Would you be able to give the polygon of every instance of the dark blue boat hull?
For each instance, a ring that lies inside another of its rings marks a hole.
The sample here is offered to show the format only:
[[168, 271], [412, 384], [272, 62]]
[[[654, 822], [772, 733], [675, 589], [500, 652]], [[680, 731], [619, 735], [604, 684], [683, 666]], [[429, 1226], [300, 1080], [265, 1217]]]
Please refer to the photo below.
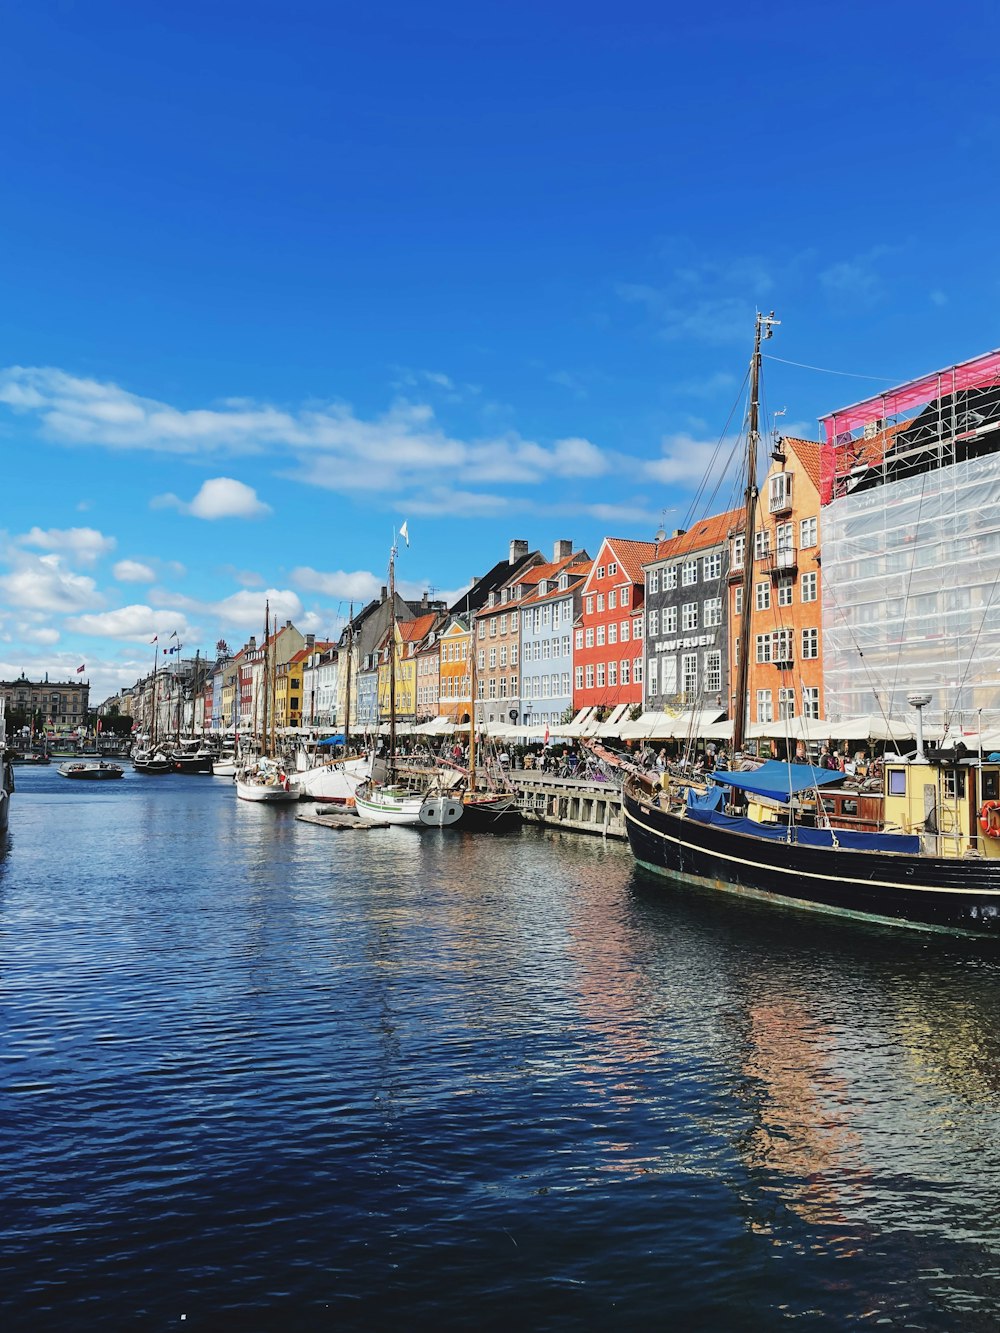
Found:
[[626, 783], [623, 800], [628, 838], [636, 860], [650, 871], [700, 886], [764, 898], [807, 909], [851, 915], [895, 925], [1000, 936], [1000, 860], [981, 858], [966, 859], [820, 848], [770, 841], [703, 823], [682, 814], [662, 810], [641, 799], [634, 784]]

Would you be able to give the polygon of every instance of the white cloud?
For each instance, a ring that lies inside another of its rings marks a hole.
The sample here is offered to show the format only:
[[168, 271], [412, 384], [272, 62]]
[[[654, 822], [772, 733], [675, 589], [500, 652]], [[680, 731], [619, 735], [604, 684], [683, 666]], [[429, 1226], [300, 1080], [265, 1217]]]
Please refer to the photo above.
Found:
[[134, 604], [102, 613], [81, 615], [67, 619], [66, 626], [71, 632], [140, 643], [149, 641], [157, 634], [165, 641], [175, 630], [182, 640], [191, 632], [186, 620], [175, 616], [168, 621], [163, 612], [144, 604]]
[[367, 571], [346, 572], [342, 571], [323, 572], [304, 565], [293, 570], [290, 576], [292, 583], [305, 591], [316, 592], [332, 598], [365, 602], [377, 597], [382, 584], [375, 575]]
[[21, 544], [59, 553], [81, 564], [93, 564], [102, 556], [111, 552], [116, 547], [116, 538], [106, 536], [92, 528], [51, 529], [45, 530], [35, 526], [27, 533], [15, 539]]
[[129, 559], [123, 559], [115, 564], [112, 571], [114, 579], [119, 582], [143, 582], [150, 583], [154, 581], [156, 577], [154, 570], [149, 565]]
[[100, 605], [103, 600], [97, 592], [94, 580], [62, 568], [60, 556], [56, 554], [37, 557], [25, 552], [15, 556], [15, 568], [0, 578], [0, 588], [12, 604], [37, 610], [60, 612], [77, 612], [88, 606]]
[[266, 603], [269, 604], [272, 625], [290, 619], [301, 629], [303, 605], [296, 593], [292, 590], [271, 588], [260, 592], [243, 590], [207, 607], [226, 628], [242, 629], [261, 634], [263, 630]]
[[696, 485], [711, 473], [716, 477], [724, 475], [731, 467], [736, 446], [734, 441], [723, 442], [699, 440], [687, 433], [682, 432], [663, 437], [661, 458], [644, 462], [642, 471], [646, 477], [661, 484]]
[[188, 503], [169, 493], [154, 497], [150, 507], [159, 508], [173, 507], [185, 514], [205, 520], [215, 520], [225, 518], [259, 518], [271, 513], [271, 507], [260, 501], [254, 489], [246, 484], [232, 478], [221, 477], [206, 480], [194, 498]]
[[52, 646], [60, 640], [60, 632], [51, 627], [23, 627], [20, 632], [20, 637], [27, 642], [43, 646]]

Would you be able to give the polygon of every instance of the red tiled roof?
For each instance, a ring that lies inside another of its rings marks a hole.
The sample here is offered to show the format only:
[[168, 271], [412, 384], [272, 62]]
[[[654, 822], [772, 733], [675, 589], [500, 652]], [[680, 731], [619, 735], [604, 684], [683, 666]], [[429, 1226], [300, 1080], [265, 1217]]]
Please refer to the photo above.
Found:
[[634, 584], [644, 584], [643, 565], [653, 558], [657, 543], [617, 538], [606, 538], [605, 543], [613, 552], [621, 568]]
[[[565, 573], [569, 576], [571, 589], [574, 585], [574, 581], [582, 581], [589, 574], [593, 562], [588, 558], [581, 558], [581, 553], [575, 553], [570, 557], [556, 564], [537, 567], [551, 572], [542, 572], [539, 576], [538, 583], [543, 579], [557, 581], [561, 574]], [[539, 593], [536, 586], [535, 591], [519, 601], [520, 606], [539, 604], [551, 598], [566, 594], [567, 589], [552, 588], [544, 594]], [[532, 570], [532, 575], [538, 571]]]
[[412, 643], [417, 642], [425, 637], [433, 627], [437, 619], [437, 613], [430, 613], [408, 621], [399, 622], [399, 628], [402, 641]]
[[824, 446], [820, 442], [806, 440], [793, 437], [783, 437], [783, 444], [792, 450], [815, 489], [819, 492], [821, 483], [821, 457]]

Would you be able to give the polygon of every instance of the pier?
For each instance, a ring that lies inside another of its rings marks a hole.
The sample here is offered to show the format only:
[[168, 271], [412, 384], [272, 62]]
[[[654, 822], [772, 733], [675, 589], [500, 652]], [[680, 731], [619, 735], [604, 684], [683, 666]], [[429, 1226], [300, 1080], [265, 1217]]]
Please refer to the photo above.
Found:
[[619, 792], [613, 784], [558, 776], [533, 771], [515, 770], [508, 777], [518, 790], [520, 809], [525, 820], [608, 837], [626, 838], [626, 830]]

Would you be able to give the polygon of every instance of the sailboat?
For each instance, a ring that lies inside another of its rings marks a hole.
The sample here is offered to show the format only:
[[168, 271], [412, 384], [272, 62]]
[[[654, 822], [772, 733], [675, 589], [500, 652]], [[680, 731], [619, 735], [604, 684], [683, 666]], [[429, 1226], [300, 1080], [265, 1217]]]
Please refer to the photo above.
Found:
[[508, 829], [520, 823], [522, 818], [516, 791], [478, 790], [476, 746], [475, 709], [477, 689], [477, 666], [475, 637], [473, 632], [474, 622], [470, 618], [470, 689], [471, 699], [468, 748], [469, 785], [462, 797], [464, 812], [464, 827], [473, 831], [497, 832]]
[[[274, 686], [274, 665], [270, 658], [275, 646], [270, 642], [269, 603], [266, 603], [263, 649], [264, 653], [260, 695], [262, 723], [260, 757], [247, 763], [238, 770], [234, 779], [237, 798], [246, 801], [280, 804], [298, 801], [299, 793], [293, 789], [282, 764], [274, 756], [273, 718], [274, 712], [272, 694]], [[271, 735], [267, 734], [269, 715], [271, 719]]]
[[[398, 782], [396, 759], [396, 669], [395, 614], [395, 564], [397, 548], [395, 533], [389, 561], [389, 748], [386, 763], [386, 780], [384, 784], [370, 778], [357, 788], [354, 795], [355, 807], [359, 816], [372, 822], [416, 826], [442, 827], [456, 823], [463, 815], [462, 802], [449, 793], [434, 789], [415, 791]], [[405, 536], [405, 523], [401, 533]]]
[[[883, 924], [976, 935], [1000, 935], [1000, 763], [970, 758], [959, 752], [940, 751], [932, 762], [924, 752], [920, 709], [930, 701], [927, 695], [910, 696], [918, 715], [917, 750], [913, 758], [884, 758], [879, 828], [841, 827], [829, 811], [837, 802], [823, 796], [826, 786], [842, 781], [842, 775], [801, 763], [767, 762], [752, 771], [714, 771], [704, 787], [675, 778], [664, 788], [633, 772], [625, 778], [622, 798], [629, 843], [637, 862], [647, 870], [681, 884], [736, 893], [795, 908], [839, 914]], [[772, 314], [756, 316], [747, 429], [743, 594], [733, 725], [733, 753], [739, 754], [746, 734], [747, 682], [754, 602], [752, 594], [754, 539], [757, 507], [756, 456], [759, 439], [760, 347], [776, 322]]]
[[317, 764], [291, 776], [290, 782], [301, 798], [314, 800], [318, 802], [350, 805], [354, 803], [356, 790], [371, 774], [371, 762], [367, 755], [350, 756], [351, 734], [351, 684], [354, 649], [354, 616], [352, 603], [349, 611], [347, 637], [344, 728], [343, 732], [344, 758], [338, 761]]
[[158, 636], [153, 639], [154, 653], [151, 714], [149, 744], [146, 748], [136, 748], [132, 756], [133, 769], [144, 774], [161, 776], [174, 771], [172, 760], [159, 748], [157, 739], [159, 702], [158, 695]]

